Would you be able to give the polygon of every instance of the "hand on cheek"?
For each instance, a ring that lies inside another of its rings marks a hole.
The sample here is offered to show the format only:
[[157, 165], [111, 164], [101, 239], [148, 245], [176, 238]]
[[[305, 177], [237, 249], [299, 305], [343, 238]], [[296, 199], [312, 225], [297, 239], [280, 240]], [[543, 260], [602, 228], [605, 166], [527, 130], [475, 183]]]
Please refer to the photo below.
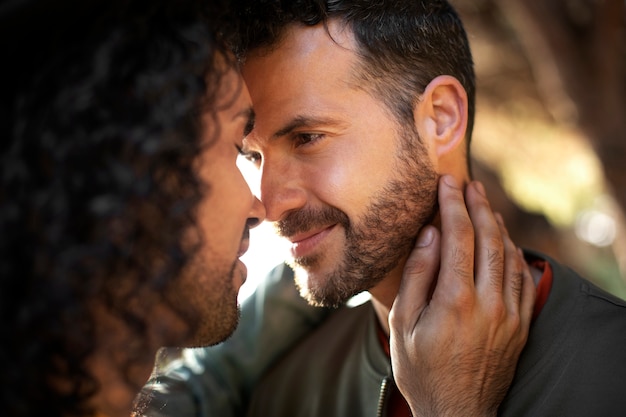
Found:
[[392, 365], [396, 384], [408, 402], [414, 415], [494, 416], [512, 380], [518, 358], [527, 338], [533, 309], [535, 289], [530, 272], [520, 252], [510, 239], [500, 217], [492, 212], [481, 184], [472, 181], [464, 192], [453, 177], [445, 176], [440, 180], [439, 197], [441, 217], [441, 233], [431, 225], [422, 229], [412, 254], [407, 261], [400, 290], [391, 310], [389, 321]]

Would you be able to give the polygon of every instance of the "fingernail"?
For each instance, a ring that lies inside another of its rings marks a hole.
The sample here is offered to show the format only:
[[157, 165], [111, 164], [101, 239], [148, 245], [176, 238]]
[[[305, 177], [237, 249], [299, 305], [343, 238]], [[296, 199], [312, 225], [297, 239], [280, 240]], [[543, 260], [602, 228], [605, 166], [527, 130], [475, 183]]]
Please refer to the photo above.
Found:
[[443, 177], [443, 181], [449, 186], [455, 188], [459, 188], [456, 180], [452, 175], [444, 175]]
[[473, 183], [476, 190], [477, 191], [484, 197], [486, 197], [486, 191], [483, 184], [482, 183], [478, 181], [474, 181]]
[[418, 236], [418, 238], [416, 244], [417, 247], [426, 247], [430, 245], [433, 241], [434, 237], [434, 233], [433, 228], [428, 226], [423, 229], [422, 230]]

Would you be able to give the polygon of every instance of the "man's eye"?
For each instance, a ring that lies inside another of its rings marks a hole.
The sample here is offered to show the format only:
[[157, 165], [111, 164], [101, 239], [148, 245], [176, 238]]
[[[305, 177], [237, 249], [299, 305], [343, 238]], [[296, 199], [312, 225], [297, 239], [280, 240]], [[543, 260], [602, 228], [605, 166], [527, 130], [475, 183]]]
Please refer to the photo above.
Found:
[[294, 135], [293, 139], [297, 147], [298, 146], [309, 145], [323, 138], [325, 134], [315, 133], [298, 133]]
[[250, 162], [251, 162], [256, 165], [260, 164], [261, 159], [261, 155], [257, 152], [249, 151], [245, 150], [241, 147], [237, 145], [236, 145], [239, 155], [243, 157]]

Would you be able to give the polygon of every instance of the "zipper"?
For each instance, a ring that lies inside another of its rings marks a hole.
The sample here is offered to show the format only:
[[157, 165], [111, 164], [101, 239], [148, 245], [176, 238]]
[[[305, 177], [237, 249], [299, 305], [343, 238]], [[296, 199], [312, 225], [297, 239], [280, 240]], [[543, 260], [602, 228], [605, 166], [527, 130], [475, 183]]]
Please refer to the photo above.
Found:
[[377, 412], [377, 417], [383, 417], [387, 414], [385, 412], [387, 403], [391, 392], [391, 388], [393, 383], [392, 377], [386, 376], [381, 383], [378, 403]]

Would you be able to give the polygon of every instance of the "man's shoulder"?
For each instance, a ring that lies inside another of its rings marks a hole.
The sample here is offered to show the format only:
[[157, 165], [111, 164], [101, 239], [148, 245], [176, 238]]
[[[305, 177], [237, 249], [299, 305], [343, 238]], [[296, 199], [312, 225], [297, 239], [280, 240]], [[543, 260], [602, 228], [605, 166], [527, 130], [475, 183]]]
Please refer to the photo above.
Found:
[[599, 288], [571, 269], [542, 254], [535, 255], [548, 262], [553, 274], [552, 286], [546, 303], [538, 317], [532, 323], [527, 344], [520, 357], [515, 378], [507, 396], [500, 409], [500, 415], [620, 415], [626, 407], [626, 399], [623, 395], [623, 387], [626, 382], [626, 302]]
[[626, 301], [612, 294], [601, 288], [569, 267], [564, 265], [548, 256], [543, 254], [533, 253], [547, 262], [552, 270], [553, 278], [553, 291], [557, 296], [560, 291], [566, 297], [571, 297], [578, 293], [578, 294], [596, 299], [591, 301], [598, 301], [600, 305], [606, 304], [605, 307], [610, 309], [615, 308], [615, 312], [621, 312], [626, 314]]
[[553, 280], [549, 301], [562, 303], [576, 296], [590, 297], [588, 301], [597, 303], [599, 307], [614, 310], [618, 315], [618, 319], [622, 314], [626, 314], [626, 301], [612, 294], [601, 288], [569, 267], [564, 265], [550, 257], [544, 254], [536, 252], [527, 252], [527, 255], [547, 262], [552, 270]]

